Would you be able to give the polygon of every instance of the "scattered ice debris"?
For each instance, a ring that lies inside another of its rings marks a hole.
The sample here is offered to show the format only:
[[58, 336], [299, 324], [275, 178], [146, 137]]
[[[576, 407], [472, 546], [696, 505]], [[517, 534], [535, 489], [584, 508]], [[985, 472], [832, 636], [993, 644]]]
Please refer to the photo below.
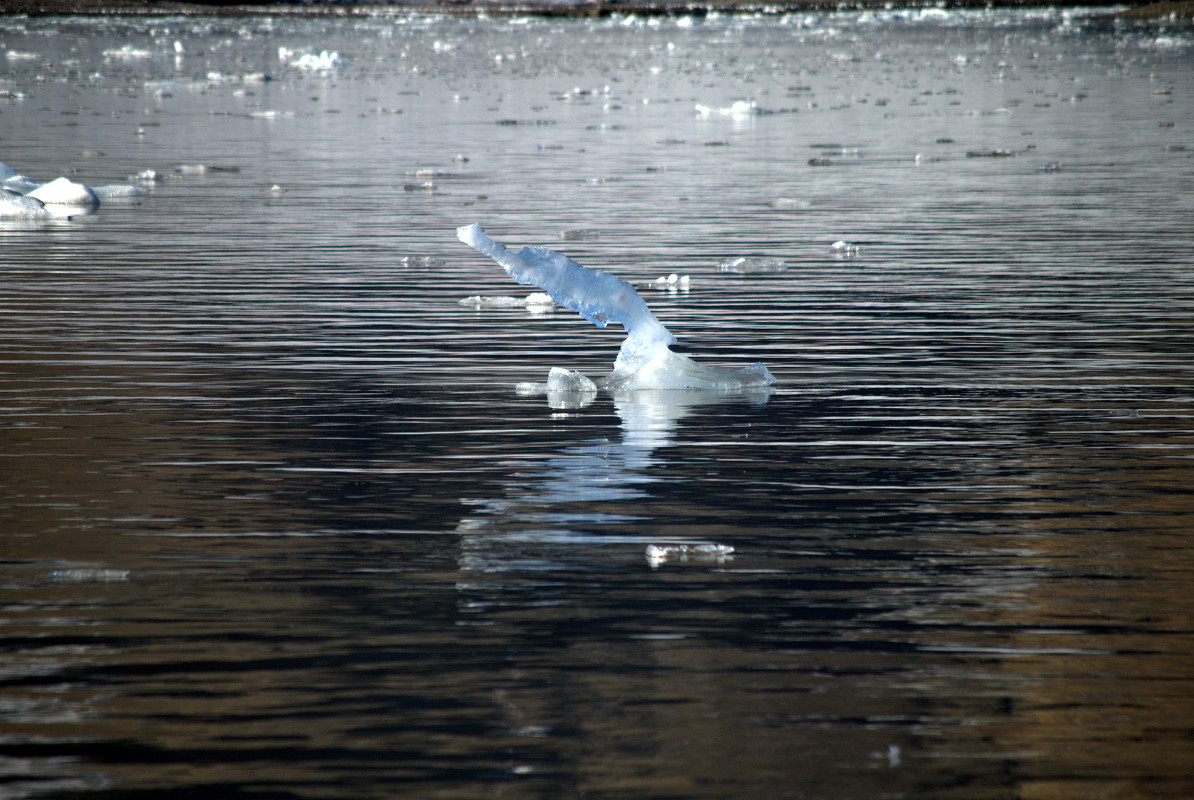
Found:
[[550, 295], [540, 292], [528, 294], [525, 298], [518, 298], [511, 296], [471, 296], [458, 301], [459, 305], [470, 308], [479, 309], [497, 309], [524, 308], [537, 313], [554, 310], [555, 302]]
[[785, 272], [788, 268], [786, 262], [780, 259], [756, 257], [740, 257], [717, 264], [717, 271], [738, 274], [771, 274]]
[[336, 51], [323, 50], [318, 54], [307, 52], [301, 53], [282, 46], [277, 49], [280, 62], [305, 71], [329, 71], [345, 63]]
[[149, 49], [138, 48], [131, 44], [126, 44], [119, 48], [111, 48], [103, 51], [104, 58], [108, 60], [133, 61], [143, 60], [151, 57], [152, 53]]
[[673, 291], [688, 291], [690, 287], [691, 281], [690, 276], [673, 273], [666, 276], [662, 276], [652, 281], [646, 281], [635, 284], [635, 288], [651, 289]]
[[128, 570], [93, 568], [56, 569], [50, 572], [50, 579], [55, 582], [75, 584], [98, 583], [123, 583], [128, 581], [130, 573]]
[[222, 166], [203, 164], [182, 164], [174, 167], [173, 173], [183, 175], [201, 175], [216, 172], [222, 172], [239, 173], [241, 167], [237, 166]]
[[1051, 162], [1037, 168], [1037, 171], [1048, 173], [1057, 172], [1062, 170], [1062, 166], [1060, 162]]
[[770, 201], [769, 206], [775, 210], [789, 211], [804, 210], [810, 208], [811, 204], [809, 201], [797, 198], [785, 197], [779, 197]]
[[839, 240], [831, 245], [829, 249], [831, 256], [840, 259], [852, 258], [862, 253], [865, 248], [860, 245], [849, 243], [843, 240]]
[[677, 339], [656, 319], [632, 285], [613, 275], [580, 265], [562, 254], [544, 247], [526, 247], [516, 254], [492, 240], [478, 224], [459, 227], [456, 234], [461, 241], [497, 262], [518, 283], [539, 286], [557, 302], [574, 311], [600, 328], [612, 321], [621, 322], [627, 334], [621, 346], [612, 372], [595, 385], [612, 392], [658, 389], [696, 390], [720, 392], [739, 392], [773, 384], [775, 379], [761, 362], [739, 369], [704, 366], [668, 349]]
[[434, 267], [446, 265], [445, 259], [433, 256], [405, 256], [398, 259], [398, 263], [403, 266], [428, 267]]
[[733, 559], [734, 547], [717, 543], [689, 543], [687, 544], [652, 544], [647, 546], [645, 556], [650, 567], [657, 568], [668, 563], [721, 564]]
[[774, 112], [761, 108], [753, 101], [739, 100], [726, 107], [715, 108], [699, 104], [694, 105], [696, 112], [700, 117], [719, 116], [730, 116], [734, 117], [753, 116], [769, 114]]

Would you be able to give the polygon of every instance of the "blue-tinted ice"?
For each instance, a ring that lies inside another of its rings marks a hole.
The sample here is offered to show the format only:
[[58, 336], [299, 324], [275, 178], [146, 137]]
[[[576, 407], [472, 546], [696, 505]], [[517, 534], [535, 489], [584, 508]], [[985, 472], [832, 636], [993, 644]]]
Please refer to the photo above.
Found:
[[597, 387], [611, 391], [676, 389], [732, 392], [774, 384], [774, 378], [763, 363], [756, 363], [741, 369], [733, 369], [705, 366], [668, 349], [677, 340], [656, 318], [631, 285], [611, 274], [585, 267], [557, 252], [543, 247], [525, 247], [518, 254], [493, 241], [478, 224], [457, 228], [458, 239], [495, 260], [518, 283], [539, 286], [558, 303], [577, 312], [600, 328], [612, 321], [621, 322], [627, 333], [610, 374], [596, 383]]

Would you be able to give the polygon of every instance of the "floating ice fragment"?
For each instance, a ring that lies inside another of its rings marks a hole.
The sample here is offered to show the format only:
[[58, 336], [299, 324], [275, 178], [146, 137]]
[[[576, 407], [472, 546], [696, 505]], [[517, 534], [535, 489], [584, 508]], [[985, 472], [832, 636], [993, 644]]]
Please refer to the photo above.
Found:
[[811, 207], [811, 203], [806, 200], [788, 197], [780, 197], [772, 200], [769, 204], [772, 209], [790, 211], [807, 209]]
[[511, 296], [471, 296], [458, 301], [458, 305], [476, 309], [498, 309], [525, 308], [536, 313], [552, 310], [555, 304], [552, 298], [545, 293], [530, 293], [524, 298], [518, 298]]
[[546, 387], [548, 392], [583, 392], [596, 393], [597, 389], [596, 384], [580, 372], [557, 367], [550, 368]]
[[703, 117], [714, 116], [752, 116], [768, 114], [773, 112], [761, 108], [753, 101], [739, 100], [727, 107], [716, 108], [699, 104], [695, 105], [696, 114]]
[[22, 195], [26, 195], [30, 192], [38, 188], [41, 184], [26, 176], [14, 174], [13, 176], [8, 178], [3, 181], [2, 188]]
[[599, 238], [599, 234], [596, 230], [590, 229], [567, 229], [560, 232], [559, 239], [572, 241], [581, 240], [595, 240]]
[[0, 219], [40, 219], [51, 216], [41, 201], [16, 194], [11, 195], [0, 193]]
[[559, 253], [543, 247], [525, 247], [518, 254], [493, 241], [478, 224], [459, 227], [456, 234], [461, 241], [494, 260], [517, 282], [541, 287], [558, 303], [578, 313], [599, 327], [604, 327], [611, 321], [621, 322], [627, 333], [614, 364], [614, 370], [597, 385], [609, 391], [633, 391], [649, 389], [670, 389], [732, 392], [771, 385], [775, 379], [761, 362], [738, 370], [701, 365], [669, 349], [676, 339], [654, 316], [632, 285], [610, 274], [584, 267]]
[[690, 544], [652, 544], [647, 546], [645, 555], [648, 563], [652, 568], [657, 568], [666, 563], [706, 563], [721, 564], [732, 559], [734, 550], [732, 546], [715, 543], [694, 543]]
[[50, 579], [55, 582], [66, 583], [123, 583], [129, 581], [130, 570], [87, 568], [69, 569], [53, 570], [50, 574]]
[[278, 49], [278, 60], [284, 64], [289, 64], [299, 69], [310, 71], [324, 71], [332, 69], [344, 63], [337, 51], [323, 50], [318, 54], [293, 50], [281, 45]]
[[397, 260], [403, 266], [415, 266], [419, 267], [442, 266], [446, 264], [445, 260], [441, 258], [433, 256], [405, 256]]
[[691, 281], [690, 276], [686, 275], [681, 276], [676, 273], [672, 273], [667, 276], [662, 276], [652, 281], [641, 282], [635, 285], [638, 288], [642, 288], [673, 291], [688, 291], [690, 287]]
[[779, 259], [755, 257], [740, 257], [718, 264], [717, 271], [739, 274], [771, 274], [785, 272], [788, 267], [785, 261]]
[[130, 61], [141, 60], [148, 58], [152, 55], [151, 51], [142, 48], [138, 48], [131, 44], [126, 44], [119, 48], [113, 48], [102, 51], [105, 59]]
[[830, 253], [833, 257], [841, 259], [852, 258], [862, 253], [864, 249], [862, 246], [849, 243], [843, 240], [839, 240], [830, 246]]
[[116, 200], [135, 201], [145, 194], [144, 190], [135, 186], [123, 184], [114, 184], [94, 187], [91, 188], [99, 200], [103, 202], [107, 202]]
[[96, 194], [90, 187], [71, 181], [64, 177], [60, 177], [29, 192], [26, 196], [38, 200], [47, 205], [91, 206], [98, 205], [99, 199]]

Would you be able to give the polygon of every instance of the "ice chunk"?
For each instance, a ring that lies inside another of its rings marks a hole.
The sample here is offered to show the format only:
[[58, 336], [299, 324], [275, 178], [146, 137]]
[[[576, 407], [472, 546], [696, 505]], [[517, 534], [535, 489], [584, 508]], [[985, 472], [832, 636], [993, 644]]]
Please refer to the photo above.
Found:
[[558, 303], [577, 312], [600, 328], [610, 321], [620, 321], [628, 333], [616, 358], [613, 371], [597, 385], [611, 392], [663, 389], [703, 390], [726, 392], [771, 385], [775, 380], [763, 364], [759, 363], [738, 370], [701, 365], [669, 349], [676, 339], [655, 317], [631, 285], [613, 275], [582, 266], [560, 253], [541, 247], [526, 247], [516, 254], [493, 241], [478, 224], [459, 227], [456, 234], [461, 241], [495, 260], [516, 282], [540, 286]]
[[524, 298], [518, 298], [510, 296], [485, 296], [477, 295], [468, 297], [458, 301], [458, 305], [478, 309], [494, 309], [525, 308], [535, 313], [553, 310], [555, 303], [550, 296], [545, 293], [536, 292], [528, 295]]
[[643, 282], [636, 284], [636, 288], [642, 288], [686, 292], [690, 289], [691, 281], [690, 276], [686, 275], [681, 276], [676, 273], [672, 273], [667, 276], [662, 276], [652, 281]]
[[19, 195], [0, 194], [0, 219], [39, 219], [51, 216], [41, 201]]
[[733, 558], [734, 547], [712, 542], [707, 543], [673, 544], [651, 544], [646, 547], [646, 559], [651, 568], [657, 568], [666, 563], [688, 563], [721, 564]]
[[702, 117], [715, 116], [753, 116], [773, 113], [768, 110], [760, 108], [754, 101], [739, 100], [727, 107], [715, 108], [696, 103], [695, 109], [697, 114]]
[[788, 265], [780, 259], [755, 257], [740, 257], [718, 264], [718, 271], [739, 274], [772, 274], [787, 271]]
[[99, 204], [99, 199], [92, 189], [82, 184], [73, 182], [63, 176], [51, 181], [28, 193], [27, 196], [38, 200], [47, 205], [93, 206]]
[[92, 187], [95, 194], [100, 201], [124, 200], [129, 201], [135, 201], [145, 194], [144, 190], [139, 187], [125, 184], [114, 184], [101, 186]]
[[[306, 53], [291, 61], [291, 65], [299, 69], [307, 71], [329, 71], [342, 64], [342, 60], [337, 52], [324, 50], [318, 54]], [[284, 63], [288, 61], [296, 54], [282, 46], [279, 50], [280, 60]]]
[[843, 240], [839, 240], [830, 246], [830, 254], [834, 257], [840, 259], [845, 259], [852, 258], [860, 254], [864, 249], [862, 246], [849, 243]]
[[769, 202], [770, 207], [775, 210], [791, 211], [804, 210], [811, 207], [811, 203], [807, 200], [789, 197], [778, 197]]
[[630, 337], [657, 343], [664, 347], [675, 342], [675, 338], [655, 317], [631, 285], [611, 274], [584, 267], [559, 253], [543, 247], [524, 247], [517, 255], [491, 239], [478, 224], [457, 228], [459, 240], [497, 262], [517, 283], [539, 286], [558, 303], [576, 312], [599, 327], [604, 327], [611, 321], [621, 322]]
[[18, 194], [25, 195], [41, 186], [40, 183], [24, 175], [18, 174], [14, 171], [11, 175], [3, 178], [3, 182], [0, 186], [4, 189]]
[[53, 581], [59, 583], [81, 584], [90, 583], [124, 583], [129, 581], [130, 570], [93, 568], [76, 568], [74, 569], [60, 569], [51, 571], [49, 578]]
[[553, 367], [549, 372], [546, 388], [548, 392], [589, 392], [594, 394], [597, 390], [597, 386], [587, 377], [579, 372], [558, 367]]

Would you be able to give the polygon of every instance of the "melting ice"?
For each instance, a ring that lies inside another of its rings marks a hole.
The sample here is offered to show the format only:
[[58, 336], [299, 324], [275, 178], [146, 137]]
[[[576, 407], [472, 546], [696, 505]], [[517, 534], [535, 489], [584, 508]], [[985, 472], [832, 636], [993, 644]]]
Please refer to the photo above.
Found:
[[[517, 283], [540, 287], [558, 303], [578, 313], [599, 327], [604, 327], [611, 321], [621, 322], [627, 333], [610, 374], [593, 385], [608, 391], [625, 391], [651, 389], [671, 389], [731, 392], [774, 384], [774, 378], [763, 363], [756, 363], [741, 369], [733, 369], [705, 366], [669, 349], [677, 340], [654, 316], [632, 286], [614, 275], [582, 266], [560, 253], [544, 247], [526, 247], [516, 253], [493, 241], [478, 224], [457, 228], [459, 240], [498, 262]], [[582, 384], [580, 374], [556, 368], [548, 383], [561, 384]]]

